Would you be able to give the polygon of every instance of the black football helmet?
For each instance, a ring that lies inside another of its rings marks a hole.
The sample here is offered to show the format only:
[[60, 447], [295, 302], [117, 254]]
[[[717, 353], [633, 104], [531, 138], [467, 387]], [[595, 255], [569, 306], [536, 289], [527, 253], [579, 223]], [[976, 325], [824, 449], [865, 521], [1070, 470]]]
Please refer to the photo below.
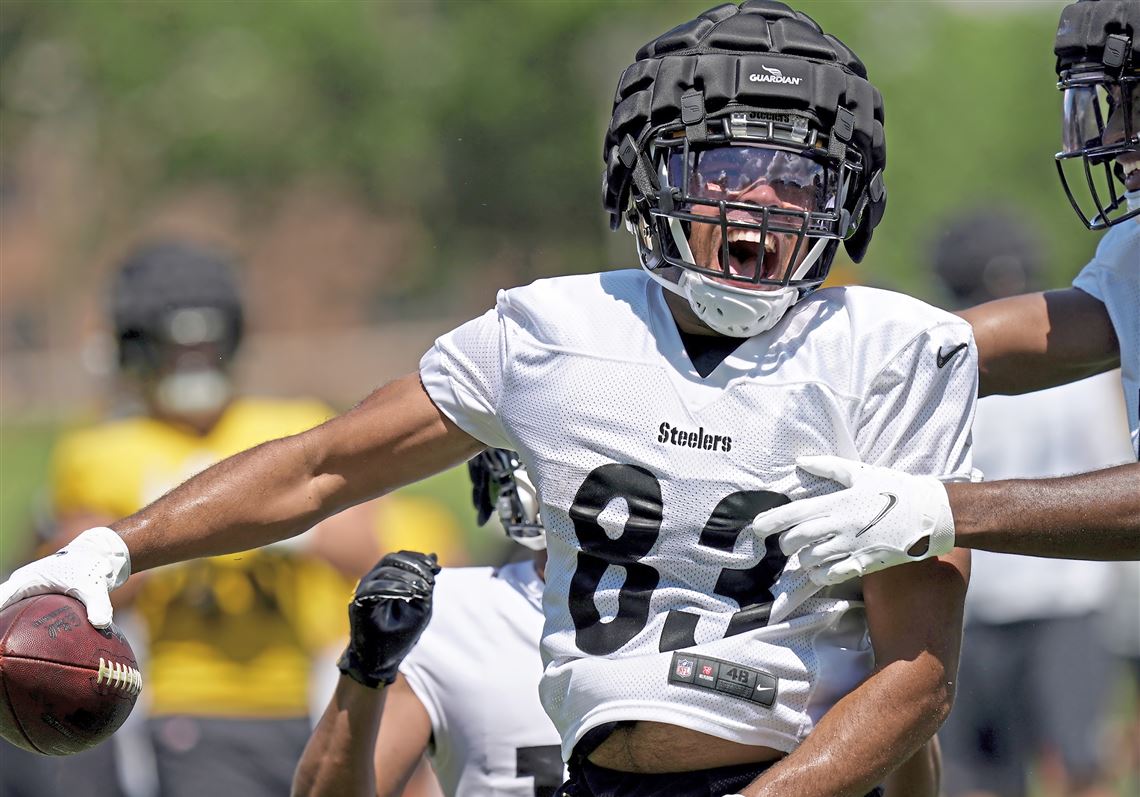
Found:
[[507, 535], [520, 544], [532, 550], [542, 550], [546, 548], [545, 530], [541, 522], [537, 492], [518, 456], [515, 452], [504, 449], [490, 448], [468, 461], [468, 468], [473, 487], [472, 495], [477, 514], [477, 523], [482, 527], [495, 511]]
[[1140, 0], [1081, 0], [1063, 9], [1055, 41], [1059, 87], [1064, 92], [1062, 148], [1055, 157], [1060, 178], [1068, 199], [1086, 228], [1100, 230], [1140, 215]]
[[230, 261], [212, 250], [178, 241], [164, 241], [144, 245], [127, 255], [112, 284], [110, 302], [121, 368], [146, 375], [155, 372], [162, 364], [164, 348], [214, 344], [225, 361], [232, 359], [241, 341], [244, 323], [242, 303]]
[[202, 419], [222, 411], [234, 393], [229, 369], [242, 337], [244, 315], [238, 289], [228, 260], [211, 250], [180, 242], [161, 242], [144, 246], [129, 254], [112, 284], [111, 313], [118, 345], [120, 368], [137, 378], [152, 408], [171, 418]]
[[883, 173], [886, 164], [882, 99], [856, 55], [807, 16], [773, 0], [752, 0], [715, 7], [644, 45], [619, 80], [604, 148], [603, 202], [614, 230], [623, 222], [634, 235], [643, 268], [667, 289], [686, 298], [697, 316], [718, 333], [746, 338], [771, 327], [791, 304], [824, 282], [841, 240], [854, 260], [861, 260], [886, 207]]

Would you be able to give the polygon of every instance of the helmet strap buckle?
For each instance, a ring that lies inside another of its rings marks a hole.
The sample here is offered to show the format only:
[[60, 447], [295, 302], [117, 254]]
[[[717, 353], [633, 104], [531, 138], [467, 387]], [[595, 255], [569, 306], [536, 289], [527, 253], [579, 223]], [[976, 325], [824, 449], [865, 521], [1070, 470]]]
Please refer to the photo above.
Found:
[[708, 139], [708, 130], [706, 118], [706, 111], [703, 93], [695, 89], [691, 89], [683, 94], [681, 98], [681, 120], [685, 127], [685, 133], [687, 140], [691, 143], [705, 143]]
[[623, 140], [619, 152], [619, 158], [623, 165], [632, 170], [632, 178], [637, 189], [643, 199], [648, 199], [658, 195], [658, 184], [655, 176], [649, 167], [646, 158], [632, 138], [627, 134]]
[[1105, 68], [1119, 74], [1122, 70], [1130, 48], [1130, 38], [1121, 34], [1111, 34], [1106, 37], [1102, 60]]

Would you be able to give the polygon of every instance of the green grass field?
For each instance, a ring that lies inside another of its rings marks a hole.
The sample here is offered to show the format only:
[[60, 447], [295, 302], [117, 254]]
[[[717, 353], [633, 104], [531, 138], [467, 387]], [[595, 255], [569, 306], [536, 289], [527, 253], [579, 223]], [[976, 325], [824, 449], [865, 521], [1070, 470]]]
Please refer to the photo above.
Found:
[[56, 427], [48, 425], [26, 425], [0, 424], [0, 569], [7, 572], [25, 552], [32, 523], [34, 508], [41, 502], [49, 465], [50, 448], [56, 434]]

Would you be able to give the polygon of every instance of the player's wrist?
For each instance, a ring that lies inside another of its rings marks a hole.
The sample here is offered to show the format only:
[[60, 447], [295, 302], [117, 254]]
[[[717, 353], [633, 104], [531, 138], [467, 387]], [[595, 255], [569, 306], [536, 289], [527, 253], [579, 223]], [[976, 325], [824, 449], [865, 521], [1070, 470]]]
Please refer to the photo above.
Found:
[[124, 584], [131, 574], [130, 552], [124, 540], [113, 530], [108, 527], [94, 527], [81, 533], [61, 550], [96, 556], [107, 568], [98, 574], [105, 578], [108, 591], [115, 589]]
[[339, 689], [347, 695], [357, 695], [365, 699], [369, 699], [379, 694], [390, 684], [382, 679], [371, 677], [367, 672], [342, 665], [344, 656], [337, 664], [340, 672]]
[[336, 660], [336, 668], [341, 670], [341, 675], [346, 675], [362, 686], [367, 686], [368, 689], [380, 689], [389, 683], [371, 668], [365, 666], [363, 661], [352, 653], [351, 645], [341, 654], [341, 658]]
[[947, 486], [935, 480], [931, 487], [930, 500], [932, 522], [930, 532], [930, 556], [940, 556], [950, 553], [955, 546], [955, 538], [956, 532], [954, 519], [949, 500]]
[[362, 686], [375, 690], [379, 690], [392, 683], [395, 679], [397, 670], [394, 668], [376, 667], [374, 661], [370, 666], [369, 657], [357, 655], [350, 644], [338, 660], [337, 667], [341, 673]]

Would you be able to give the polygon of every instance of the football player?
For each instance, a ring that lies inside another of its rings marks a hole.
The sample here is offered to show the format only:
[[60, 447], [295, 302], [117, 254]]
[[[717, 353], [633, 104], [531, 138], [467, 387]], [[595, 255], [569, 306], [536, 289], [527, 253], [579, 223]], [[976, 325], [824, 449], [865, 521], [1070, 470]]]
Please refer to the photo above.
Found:
[[[405, 552], [386, 558], [371, 577], [363, 579], [352, 607], [354, 635], [337, 689], [303, 754], [293, 784], [294, 797], [398, 797], [403, 791], [422, 757], [428, 755], [446, 796], [498, 794], [522, 797], [550, 797], [563, 781], [563, 766], [558, 735], [538, 700], [545, 538], [535, 489], [514, 451], [487, 449], [468, 463], [480, 525], [496, 512], [507, 535], [533, 552], [530, 558], [498, 568], [448, 568], [435, 574], [430, 625], [408, 653], [406, 618], [377, 608], [407, 596], [393, 593], [384, 575], [393, 566], [421, 577], [420, 593], [430, 588], [432, 563], [421, 555]], [[890, 777], [886, 797], [936, 797], [939, 757], [933, 741]], [[395, 678], [387, 688], [377, 688], [386, 678], [370, 678], [348, 662], [367, 663]], [[428, 613], [413, 615], [426, 621]]]
[[[770, 0], [718, 6], [646, 44], [620, 79], [605, 145], [604, 200], [614, 226], [626, 225], [634, 235], [642, 269], [550, 279], [500, 293], [495, 309], [439, 338], [414, 373], [378, 390], [356, 408], [310, 432], [263, 445], [218, 464], [128, 519], [86, 532], [65, 551], [16, 571], [0, 591], [3, 604], [35, 592], [67, 590], [82, 597], [97, 624], [111, 617], [107, 593], [131, 570], [270, 542], [296, 533], [325, 516], [498, 446], [516, 450], [537, 482], [547, 539], [541, 696], [571, 771], [565, 794], [707, 795], [744, 789], [749, 796], [863, 797], [926, 743], [948, 712], [953, 692], [969, 559], [961, 551], [820, 592], [775, 543], [745, 532], [756, 517], [782, 504], [834, 489], [794, 466], [797, 455], [839, 453], [923, 475], [968, 479], [977, 365], [969, 324], [908, 297], [860, 287], [818, 291], [841, 244], [861, 260], [886, 205], [882, 100], [857, 56], [805, 15]], [[780, 590], [773, 583], [786, 564], [794, 575]]]
[[[204, 782], [223, 793], [279, 794], [287, 788], [310, 731], [309, 708], [310, 673], [314, 661], [344, 638], [342, 604], [352, 582], [328, 566], [332, 562], [354, 581], [379, 552], [367, 515], [356, 510], [295, 542], [231, 557], [209, 558], [136, 576], [116, 597], [118, 605], [132, 604], [145, 629], [148, 725], [161, 789], [166, 797], [202, 793]], [[242, 342], [245, 313], [231, 259], [203, 244], [163, 239], [136, 247], [125, 257], [111, 283], [110, 306], [122, 377], [139, 403], [138, 411], [64, 434], [53, 451], [50, 488], [56, 537], [44, 552], [54, 551], [87, 528], [135, 511], [213, 462], [261, 442], [312, 427], [335, 414], [323, 402], [305, 399], [270, 399], [237, 394], [231, 371]]]
[[[445, 568], [435, 581], [431, 623], [410, 653], [393, 639], [403, 627], [392, 628], [393, 613], [367, 609], [392, 599], [377, 579], [363, 579], [351, 609], [354, 633], [334, 696], [311, 737], [294, 778], [293, 793], [299, 797], [394, 797], [400, 795], [426, 752], [445, 795], [515, 795], [519, 797], [549, 797], [564, 780], [558, 733], [537, 699], [542, 668], [539, 650], [543, 619], [541, 605], [546, 534], [539, 520], [537, 494], [515, 453], [488, 448], [468, 463], [481, 525], [496, 511], [506, 533], [533, 553], [529, 558], [500, 567]], [[364, 671], [386, 666], [387, 678], [369, 678]], [[388, 688], [375, 688], [390, 679]]]
[[[1043, 558], [975, 551], [966, 603], [966, 623], [954, 710], [939, 733], [946, 759], [945, 797], [1026, 797], [1033, 769], [1042, 790], [1057, 796], [1104, 797], [1101, 733], [1112, 679], [1112, 660], [1098, 627], [1101, 611], [1110, 604], [1112, 563]], [[1017, 396], [994, 396], [979, 400], [973, 430], [975, 464], [990, 478], [1031, 478], [1083, 472], [1133, 460], [1118, 370], [1070, 384]], [[977, 206], [939, 221], [932, 268], [951, 306], [960, 307], [1036, 289], [1044, 256], [1036, 231], [1020, 215], [999, 207]]]
[[[1059, 87], [1064, 91], [1062, 149], [1056, 157], [1067, 195], [1086, 227], [1106, 231], [1093, 257], [1068, 289], [1019, 296], [983, 304], [960, 313], [972, 324], [979, 354], [981, 394], [1017, 394], [1066, 383], [1117, 367], [1121, 369], [1134, 453], [1140, 456], [1140, 3], [1135, 0], [1082, 0], [1064, 8], [1055, 41]], [[851, 489], [769, 513], [755, 527], [761, 536], [793, 527], [782, 539], [784, 552], [797, 552], [816, 583], [830, 584], [886, 567], [944, 553], [953, 546], [1049, 557], [1109, 560], [1140, 560], [1140, 463], [1063, 478], [946, 484], [840, 458], [827, 457], [802, 460], [806, 472], [834, 480]], [[1077, 161], [1093, 210], [1083, 210], [1072, 172], [1065, 165]], [[939, 350], [939, 362], [952, 351]]]

